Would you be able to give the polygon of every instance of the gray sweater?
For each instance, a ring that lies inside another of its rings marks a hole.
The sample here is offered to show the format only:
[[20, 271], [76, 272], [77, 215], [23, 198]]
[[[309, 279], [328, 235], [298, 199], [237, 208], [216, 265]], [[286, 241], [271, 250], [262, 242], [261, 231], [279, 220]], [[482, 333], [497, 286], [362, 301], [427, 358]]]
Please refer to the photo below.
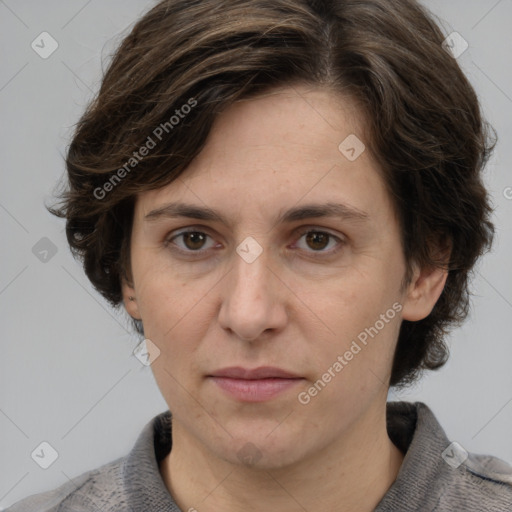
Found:
[[[387, 407], [388, 432], [391, 439], [406, 455], [396, 480], [377, 507], [375, 512], [430, 511], [447, 512], [512, 512], [512, 467], [499, 459], [489, 456], [469, 454], [459, 445], [450, 443], [431, 410], [424, 403], [390, 402]], [[166, 411], [153, 418], [145, 427], [128, 455], [83, 474], [53, 491], [38, 494], [24, 499], [9, 508], [8, 512], [181, 512], [166, 488], [159, 472], [158, 462], [168, 454], [172, 445], [170, 412]]]

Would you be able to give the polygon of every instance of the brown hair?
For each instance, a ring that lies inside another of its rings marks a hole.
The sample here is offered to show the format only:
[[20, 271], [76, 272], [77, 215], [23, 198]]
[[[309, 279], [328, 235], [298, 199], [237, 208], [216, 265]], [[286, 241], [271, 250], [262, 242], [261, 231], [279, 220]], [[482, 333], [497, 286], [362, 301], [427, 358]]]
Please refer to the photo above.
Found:
[[[412, 261], [424, 266], [441, 265], [433, 251], [439, 242], [452, 245], [446, 287], [430, 315], [422, 321], [402, 323], [389, 385], [404, 385], [415, 380], [422, 369], [436, 369], [444, 364], [449, 354], [443, 339], [449, 328], [465, 319], [469, 306], [468, 280], [476, 260], [491, 245], [493, 234], [488, 197], [480, 176], [495, 143], [482, 116], [476, 94], [455, 60], [442, 46], [444, 36], [428, 11], [414, 0], [164, 0], [152, 8], [136, 25], [117, 50], [105, 74], [99, 92], [78, 123], [65, 160], [70, 181], [59, 208], [51, 208], [52, 213], [66, 218], [67, 238], [74, 255], [82, 259], [86, 274], [98, 291], [115, 307], [122, 303], [121, 278], [130, 279], [129, 247], [135, 197], [140, 192], [165, 186], [177, 178], [201, 150], [216, 116], [238, 99], [254, 96], [274, 87], [302, 83], [326, 87], [355, 100], [367, 122], [366, 145], [379, 162], [401, 224], [404, 253], [410, 274]], [[135, 321], [136, 328], [142, 333], [142, 325]]]

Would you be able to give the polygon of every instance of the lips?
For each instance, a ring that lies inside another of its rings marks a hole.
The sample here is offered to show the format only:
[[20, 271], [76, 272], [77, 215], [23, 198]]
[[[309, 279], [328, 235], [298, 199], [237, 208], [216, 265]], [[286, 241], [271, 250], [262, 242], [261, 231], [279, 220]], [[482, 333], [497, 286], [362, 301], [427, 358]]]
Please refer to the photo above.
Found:
[[274, 398], [288, 390], [294, 387], [303, 380], [303, 378], [291, 372], [275, 367], [262, 367], [254, 369], [248, 369], [240, 367], [229, 367], [214, 372], [208, 376], [224, 393], [238, 401], [245, 402], [262, 402]]
[[277, 378], [288, 379], [301, 378], [300, 376], [276, 367], [261, 367], [254, 369], [246, 369], [242, 367], [229, 367], [213, 372], [210, 376], [217, 377], [222, 377], [236, 379], [253, 380], [260, 379]]

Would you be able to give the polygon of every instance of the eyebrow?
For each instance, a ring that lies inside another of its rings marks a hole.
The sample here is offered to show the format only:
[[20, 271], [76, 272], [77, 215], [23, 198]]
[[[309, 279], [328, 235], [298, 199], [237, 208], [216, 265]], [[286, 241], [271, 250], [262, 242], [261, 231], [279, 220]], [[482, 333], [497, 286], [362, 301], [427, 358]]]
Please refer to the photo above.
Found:
[[[338, 203], [326, 203], [324, 204], [308, 204], [292, 208], [284, 212], [277, 218], [276, 223], [288, 223], [312, 218], [335, 217], [345, 220], [356, 221], [360, 222], [368, 220], [369, 216], [368, 213], [349, 205]], [[230, 223], [221, 213], [211, 208], [189, 204], [188, 203], [169, 203], [151, 211], [145, 215], [144, 220], [150, 222], [158, 220], [162, 218], [176, 218], [183, 217], [207, 221], [214, 221], [229, 225]]]

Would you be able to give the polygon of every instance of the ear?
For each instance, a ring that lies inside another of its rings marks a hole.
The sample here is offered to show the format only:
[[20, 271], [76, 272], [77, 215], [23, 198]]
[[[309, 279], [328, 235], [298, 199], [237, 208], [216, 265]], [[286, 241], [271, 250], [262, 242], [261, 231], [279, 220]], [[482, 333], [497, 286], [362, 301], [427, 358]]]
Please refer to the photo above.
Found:
[[125, 279], [122, 279], [122, 288], [123, 302], [126, 310], [130, 316], [136, 320], [141, 320], [141, 317], [139, 311], [135, 289], [132, 283], [127, 282]]
[[448, 271], [447, 267], [450, 255], [450, 251], [443, 256], [444, 264], [440, 267], [427, 267], [421, 268], [416, 265], [413, 272], [413, 276], [406, 290], [406, 296], [404, 300], [403, 307], [402, 316], [404, 320], [417, 321], [424, 319], [431, 313], [443, 290], [448, 276]]

